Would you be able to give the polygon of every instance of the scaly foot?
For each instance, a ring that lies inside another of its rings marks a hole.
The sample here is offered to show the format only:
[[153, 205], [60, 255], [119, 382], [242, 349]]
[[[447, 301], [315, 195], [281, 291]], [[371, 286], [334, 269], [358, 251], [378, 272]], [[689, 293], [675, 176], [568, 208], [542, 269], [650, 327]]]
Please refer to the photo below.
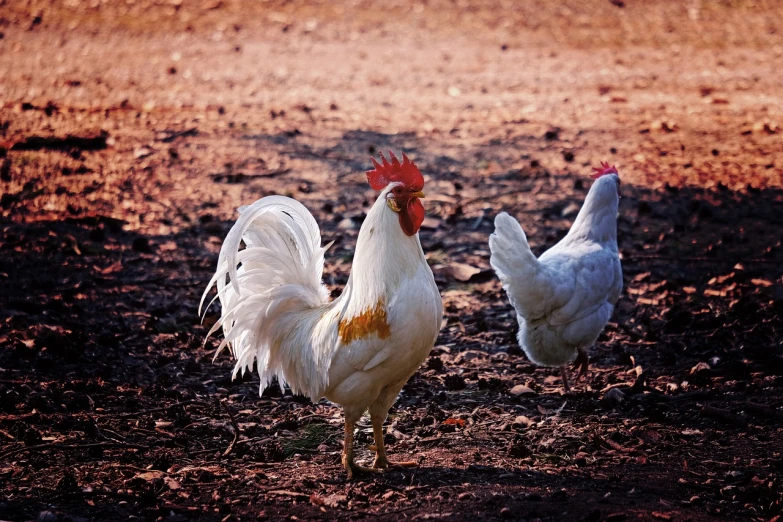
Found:
[[571, 392], [571, 388], [569, 384], [567, 371], [566, 366], [561, 366], [560, 368], [564, 386], [564, 390], [567, 394]]
[[418, 467], [418, 463], [414, 461], [389, 461], [386, 457], [382, 458], [377, 455], [372, 468], [381, 469], [387, 469], [391, 467], [402, 467], [407, 468], [414, 467]]
[[579, 372], [574, 382], [577, 383], [579, 382], [580, 378], [587, 375], [589, 366], [589, 357], [587, 351], [583, 348], [578, 348], [578, 354], [574, 362], [573, 369], [579, 368]]
[[347, 474], [348, 480], [352, 479], [355, 473], [361, 473], [365, 472], [370, 473], [377, 473], [381, 472], [379, 469], [364, 467], [354, 462], [354, 423], [348, 420], [346, 416], [345, 427], [345, 433], [344, 446], [342, 456], [342, 464]]
[[345, 469], [349, 480], [353, 478], [355, 474], [366, 473], [373, 473], [377, 474], [382, 472], [382, 470], [375, 467], [368, 467], [360, 465], [353, 461], [353, 457], [351, 455], [350, 459], [346, 454], [343, 454], [342, 461], [343, 466]]

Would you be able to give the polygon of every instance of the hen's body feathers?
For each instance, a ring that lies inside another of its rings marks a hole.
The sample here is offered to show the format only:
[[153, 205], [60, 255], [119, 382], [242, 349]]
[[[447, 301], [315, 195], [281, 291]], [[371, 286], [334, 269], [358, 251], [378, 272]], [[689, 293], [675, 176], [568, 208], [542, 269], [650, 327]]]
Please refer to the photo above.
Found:
[[622, 274], [616, 240], [616, 186], [609, 178], [595, 182], [606, 186], [592, 190], [569, 233], [556, 245], [537, 258], [533, 254], [520, 224], [505, 212], [495, 218], [495, 231], [490, 238], [491, 263], [516, 311], [520, 329], [518, 336], [519, 343], [530, 359], [537, 364], [547, 366], [561, 366], [573, 359], [578, 350], [593, 344], [607, 323], [622, 289]]

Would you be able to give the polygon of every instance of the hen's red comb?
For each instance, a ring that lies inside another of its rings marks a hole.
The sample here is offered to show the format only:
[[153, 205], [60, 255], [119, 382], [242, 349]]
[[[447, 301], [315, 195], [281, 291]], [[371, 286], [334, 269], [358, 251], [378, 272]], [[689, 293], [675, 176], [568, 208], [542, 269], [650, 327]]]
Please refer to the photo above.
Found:
[[366, 172], [368, 181], [374, 190], [383, 190], [389, 183], [396, 182], [401, 182], [407, 187], [414, 191], [419, 191], [423, 189], [424, 181], [423, 176], [414, 163], [413, 164], [403, 152], [402, 157], [402, 162], [399, 161], [392, 151], [389, 151], [390, 163], [381, 152], [382, 165], [373, 158], [371, 160], [375, 169]]
[[614, 165], [610, 166], [607, 162], [601, 162], [601, 167], [597, 167], [593, 168], [594, 172], [591, 177], [594, 179], [600, 178], [601, 176], [609, 174], [614, 174], [619, 175], [619, 173]]

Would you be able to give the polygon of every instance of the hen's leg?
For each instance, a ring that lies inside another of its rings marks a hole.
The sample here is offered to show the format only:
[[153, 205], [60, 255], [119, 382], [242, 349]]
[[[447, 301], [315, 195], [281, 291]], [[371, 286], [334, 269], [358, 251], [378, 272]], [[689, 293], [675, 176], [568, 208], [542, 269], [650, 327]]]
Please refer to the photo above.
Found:
[[578, 383], [581, 377], [585, 376], [585, 380], [588, 372], [589, 364], [589, 358], [588, 353], [586, 349], [579, 347], [578, 350], [578, 354], [574, 362], [573, 368], [575, 369], [579, 368], [579, 372], [575, 380], [575, 383]]
[[560, 367], [562, 379], [563, 379], [564, 389], [566, 393], [570, 393], [571, 392], [571, 388], [569, 384], [568, 377], [567, 369], [565, 365]]
[[371, 418], [377, 454], [374, 462], [373, 467], [379, 469], [386, 469], [389, 467], [414, 467], [418, 465], [415, 461], [396, 462], [390, 462], [386, 455], [384, 438], [383, 433], [383, 424], [385, 416], [375, 415], [371, 414]]
[[349, 479], [353, 478], [354, 472], [378, 472], [378, 470], [374, 468], [370, 468], [359, 465], [354, 462], [354, 434], [355, 422], [350, 420], [346, 414], [345, 427], [345, 431], [344, 448], [342, 456], [342, 463], [347, 473]]

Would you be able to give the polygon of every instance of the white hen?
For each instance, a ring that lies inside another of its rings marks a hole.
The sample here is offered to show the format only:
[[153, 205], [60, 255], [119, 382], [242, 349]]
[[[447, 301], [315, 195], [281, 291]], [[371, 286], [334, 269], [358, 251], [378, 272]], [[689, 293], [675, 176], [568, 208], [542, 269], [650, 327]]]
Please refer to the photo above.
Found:
[[537, 259], [531, 251], [524, 232], [518, 222], [506, 213], [500, 213], [495, 219], [495, 231], [490, 237], [491, 263], [516, 311], [519, 325], [518, 341], [530, 360], [539, 365], [560, 367], [566, 391], [570, 391], [565, 365], [576, 356], [576, 366], [581, 368], [576, 380], [587, 373], [588, 363], [587, 348], [593, 345], [607, 323], [623, 287], [621, 266], [617, 244], [617, 218], [620, 180], [616, 168], [603, 163], [594, 176], [595, 181], [571, 229], [563, 239]]
[[[281, 388], [287, 384], [293, 392], [307, 395], [314, 401], [324, 397], [343, 406], [345, 414], [345, 441], [342, 461], [349, 477], [357, 470], [373, 472], [390, 465], [385, 453], [382, 425], [399, 391], [428, 355], [441, 328], [442, 301], [419, 242], [418, 231], [425, 215], [421, 202], [424, 179], [419, 170], [404, 154], [402, 163], [392, 154], [390, 163], [383, 157], [383, 166], [372, 160], [376, 170], [366, 172], [372, 188], [382, 190], [360, 229], [351, 272], [343, 293], [330, 303], [327, 290], [321, 282], [325, 252], [316, 221], [307, 209], [295, 200], [280, 196], [268, 196], [241, 210], [221, 249], [217, 271], [201, 299], [216, 283], [223, 314], [209, 335], [222, 325], [225, 336], [217, 352], [228, 345], [237, 360], [233, 375], [257, 365], [262, 393], [276, 376]], [[369, 408], [378, 453], [372, 469], [354, 464], [353, 437], [355, 424]], [[247, 248], [239, 250], [243, 240]]]

